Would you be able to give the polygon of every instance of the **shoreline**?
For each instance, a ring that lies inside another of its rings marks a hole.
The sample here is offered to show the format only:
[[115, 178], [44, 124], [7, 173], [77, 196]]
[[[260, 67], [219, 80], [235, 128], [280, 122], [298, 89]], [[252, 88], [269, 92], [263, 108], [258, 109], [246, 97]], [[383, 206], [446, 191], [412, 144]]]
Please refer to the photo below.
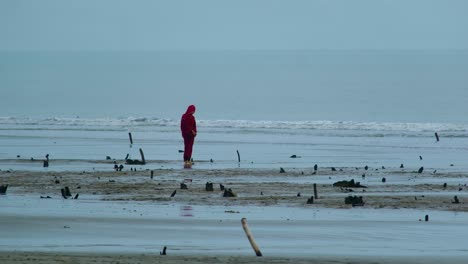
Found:
[[76, 263], [123, 263], [134, 264], [138, 263], [142, 264], [157, 263], [175, 264], [180, 263], [208, 264], [213, 263], [232, 263], [243, 264], [256, 263], [260, 264], [275, 263], [291, 263], [304, 264], [308, 263], [312, 264], [316, 263], [325, 264], [388, 264], [409, 263], [420, 264], [433, 263], [460, 264], [465, 263], [466, 259], [458, 257], [449, 258], [419, 257], [377, 257], [373, 258], [358, 256], [347, 257], [325, 256], [316, 256], [312, 258], [288, 257], [290, 258], [276, 257], [234, 256], [169, 256], [162, 256], [158, 254], [104, 254], [82, 253], [67, 253], [63, 252], [59, 253], [45, 252], [0, 252], [0, 257], [5, 264], [28, 263], [41, 264]]

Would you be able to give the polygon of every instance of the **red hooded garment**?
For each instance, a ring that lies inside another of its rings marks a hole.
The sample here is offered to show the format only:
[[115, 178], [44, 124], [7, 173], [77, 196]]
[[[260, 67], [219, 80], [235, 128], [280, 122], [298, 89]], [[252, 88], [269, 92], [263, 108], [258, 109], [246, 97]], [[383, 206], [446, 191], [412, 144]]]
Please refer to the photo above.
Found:
[[196, 127], [196, 123], [195, 119], [193, 115], [196, 109], [194, 105], [190, 105], [187, 109], [186, 113], [182, 115], [181, 122], [181, 130], [183, 138], [188, 137], [195, 137], [195, 136], [192, 131], [197, 131]]

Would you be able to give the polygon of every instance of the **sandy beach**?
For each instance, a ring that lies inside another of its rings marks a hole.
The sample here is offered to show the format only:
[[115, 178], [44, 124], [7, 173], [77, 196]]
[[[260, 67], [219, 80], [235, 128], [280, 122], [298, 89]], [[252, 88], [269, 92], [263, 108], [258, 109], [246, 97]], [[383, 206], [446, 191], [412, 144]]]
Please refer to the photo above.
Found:
[[[117, 171], [72, 172], [64, 171], [0, 171], [1, 181], [9, 184], [7, 194], [0, 197], [1, 211], [0, 225], [4, 231], [0, 243], [0, 253], [5, 263], [267, 263], [438, 263], [466, 263], [468, 252], [464, 246], [464, 239], [467, 235], [468, 207], [465, 202], [468, 197], [468, 174], [457, 172], [421, 172], [397, 168], [337, 168], [334, 172], [330, 167], [287, 169], [282, 174], [279, 169], [196, 169], [196, 163], [193, 169], [146, 169]], [[253, 233], [265, 256], [256, 258], [240, 225], [241, 217], [247, 217]], [[334, 182], [352, 179], [368, 188], [333, 187]], [[364, 205], [355, 207], [343, 201], [350, 195], [363, 196]], [[224, 197], [219, 184], [234, 191], [237, 197]], [[312, 205], [306, 202], [313, 194], [314, 183], [317, 185], [318, 197]], [[67, 185], [73, 197], [67, 199], [62, 198], [61, 191]], [[206, 191], [206, 182], [213, 182], [213, 191]], [[168, 256], [158, 254], [167, 245]], [[459, 203], [453, 203], [454, 195], [459, 199]], [[187, 189], [181, 189], [181, 183], [187, 184]], [[72, 199], [78, 193], [78, 199]]]

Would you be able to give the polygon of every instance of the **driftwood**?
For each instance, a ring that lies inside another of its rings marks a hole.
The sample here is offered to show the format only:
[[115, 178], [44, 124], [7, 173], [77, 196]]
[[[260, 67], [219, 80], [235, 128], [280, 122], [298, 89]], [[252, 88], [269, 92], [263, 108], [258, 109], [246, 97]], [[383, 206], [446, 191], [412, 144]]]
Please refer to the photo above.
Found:
[[345, 204], [351, 204], [353, 206], [363, 206], [364, 204], [364, 202], [362, 196], [349, 196], [345, 198]]
[[241, 160], [240, 159], [240, 154], [238, 150], [237, 149], [238, 162], [239, 164]]
[[422, 173], [424, 169], [424, 167], [420, 167], [418, 171], [418, 173]]
[[243, 228], [250, 243], [252, 247], [256, 254], [256, 256], [262, 256], [262, 254], [258, 246], [255, 241], [251, 232], [250, 231], [249, 227], [248, 227], [246, 218], [242, 218], [241, 221]]
[[318, 199], [318, 196], [317, 187], [316, 183], [313, 184], [314, 192], [314, 198], [317, 199]]
[[132, 134], [130, 132], [128, 133], [129, 135], [130, 144], [133, 144]]
[[437, 132], [435, 132], [435, 136], [438, 143], [439, 141], [439, 136]]
[[128, 159], [128, 154], [126, 160], [125, 158], [125, 163], [128, 165], [145, 165], [146, 163], [146, 162], [143, 151], [140, 147], [139, 151], [141, 156], [141, 160], [135, 159]]
[[166, 255], [166, 251], [167, 247], [165, 245], [162, 252], [160, 252], [160, 255]]
[[207, 182], [205, 186], [205, 190], [208, 191], [214, 191], [213, 187], [213, 183], [211, 182]]
[[307, 204], [314, 204], [314, 197], [312, 196], [307, 200]]
[[1, 185], [0, 188], [0, 194], [4, 194], [2, 195], [6, 194], [7, 188], [8, 188], [8, 184], [4, 185]]
[[176, 190], [174, 190], [171, 195], [171, 197], [174, 197], [176, 194]]
[[188, 189], [188, 187], [185, 183], [181, 183], [180, 185], [180, 189]]
[[237, 197], [237, 194], [232, 191], [231, 189], [226, 189], [228, 190], [224, 190], [223, 197]]
[[355, 182], [353, 178], [352, 180], [348, 181], [345, 180], [336, 182], [332, 185], [335, 187], [341, 187], [358, 188], [367, 188], [367, 186], [361, 185], [360, 182]]

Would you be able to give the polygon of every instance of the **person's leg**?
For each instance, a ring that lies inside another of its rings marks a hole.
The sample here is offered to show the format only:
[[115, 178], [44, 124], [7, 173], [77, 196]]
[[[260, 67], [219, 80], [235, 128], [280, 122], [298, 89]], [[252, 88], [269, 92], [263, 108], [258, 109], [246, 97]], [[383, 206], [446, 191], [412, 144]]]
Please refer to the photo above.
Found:
[[194, 137], [184, 137], [184, 161], [190, 161], [191, 159], [193, 147], [194, 139]]

